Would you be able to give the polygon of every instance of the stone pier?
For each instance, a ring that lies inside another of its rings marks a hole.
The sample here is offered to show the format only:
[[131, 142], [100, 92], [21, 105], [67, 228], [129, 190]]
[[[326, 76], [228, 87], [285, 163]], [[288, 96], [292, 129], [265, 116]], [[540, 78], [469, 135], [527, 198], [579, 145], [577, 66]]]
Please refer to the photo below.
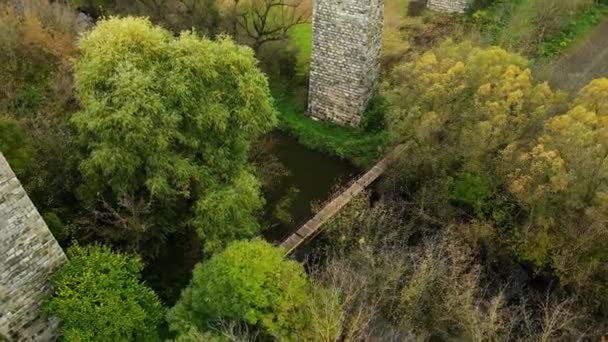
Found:
[[369, 101], [379, 74], [382, 26], [383, 20], [384, 0], [315, 0], [313, 12], [313, 43], [308, 105], [309, 114], [316, 118], [354, 126], [358, 125]]
[[65, 255], [3, 156], [0, 152], [0, 342], [3, 338], [9, 341], [31, 341], [42, 342], [55, 340], [57, 324], [56, 319], [43, 317], [40, 313], [40, 305], [44, 298], [50, 291], [49, 276], [67, 260]]
[[471, 5], [473, 1], [471, 0], [428, 0], [427, 5], [429, 9], [442, 12], [451, 13], [464, 13]]

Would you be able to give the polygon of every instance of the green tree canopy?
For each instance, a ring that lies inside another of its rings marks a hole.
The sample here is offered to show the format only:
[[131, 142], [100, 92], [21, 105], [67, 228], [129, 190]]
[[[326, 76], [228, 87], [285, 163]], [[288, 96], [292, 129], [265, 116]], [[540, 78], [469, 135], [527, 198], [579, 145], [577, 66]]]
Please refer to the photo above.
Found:
[[299, 310], [307, 301], [308, 288], [307, 279], [302, 266], [294, 261], [285, 260], [283, 250], [258, 239], [250, 241], [240, 241], [230, 244], [226, 249], [209, 260], [196, 266], [191, 283], [183, 292], [180, 300], [169, 312], [168, 319], [172, 329], [184, 334], [189, 334], [193, 326], [202, 331], [209, 331], [219, 322], [242, 322], [266, 334], [280, 338], [285, 338], [297, 330], [300, 324], [296, 318]]
[[0, 151], [5, 157], [15, 172], [19, 172], [23, 170], [32, 162], [34, 151], [29, 142], [29, 140], [21, 126], [17, 120], [1, 116], [0, 117]]
[[84, 36], [80, 43], [81, 57], [76, 65], [76, 89], [82, 104], [82, 111], [72, 117], [88, 153], [81, 166], [84, 183], [81, 190], [83, 197], [91, 203], [111, 208], [105, 216], [110, 225], [119, 226], [119, 233], [136, 232], [138, 237], [171, 231], [182, 225], [194, 223], [209, 251], [225, 244], [224, 239], [251, 237], [260, 229], [253, 215], [262, 205], [258, 182], [252, 175], [247, 160], [250, 141], [275, 126], [276, 116], [266, 77], [259, 71], [252, 50], [236, 45], [226, 37], [213, 41], [185, 32], [176, 38], [170, 32], [152, 25], [146, 18], [110, 18], [99, 22], [94, 30]]
[[143, 265], [138, 258], [112, 252], [108, 247], [95, 246], [83, 247], [74, 245], [68, 251], [69, 262], [51, 278], [55, 290], [52, 296], [45, 304], [45, 310], [61, 319], [60, 334], [64, 341], [98, 341], [102, 342], [129, 341], [153, 341], [158, 339], [156, 328], [162, 319], [163, 309], [156, 294], [139, 280]]

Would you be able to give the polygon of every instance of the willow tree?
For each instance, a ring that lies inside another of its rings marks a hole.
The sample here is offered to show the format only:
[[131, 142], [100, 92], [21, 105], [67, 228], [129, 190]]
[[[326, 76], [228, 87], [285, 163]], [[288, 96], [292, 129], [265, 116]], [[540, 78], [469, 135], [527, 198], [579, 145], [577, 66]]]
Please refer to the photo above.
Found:
[[275, 126], [276, 116], [266, 77], [259, 71], [252, 49], [236, 45], [225, 37], [214, 42], [185, 31], [178, 37], [142, 18], [111, 18], [100, 22], [94, 30], [84, 36], [80, 42], [81, 56], [76, 65], [75, 81], [82, 108], [73, 118], [87, 155], [80, 166], [83, 182], [80, 193], [92, 209], [96, 227], [93, 233], [106, 235], [111, 240], [140, 250], [169, 233], [190, 225], [196, 228], [208, 251], [216, 250], [232, 239], [251, 237], [258, 233], [259, 227], [253, 214], [263, 205], [258, 183], [246, 158], [251, 140]]

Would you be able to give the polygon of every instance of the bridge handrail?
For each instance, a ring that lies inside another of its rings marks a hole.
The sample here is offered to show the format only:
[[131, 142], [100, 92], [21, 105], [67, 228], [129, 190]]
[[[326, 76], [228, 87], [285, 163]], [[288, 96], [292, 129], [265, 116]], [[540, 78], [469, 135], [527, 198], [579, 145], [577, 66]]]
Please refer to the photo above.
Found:
[[[357, 194], [362, 191], [384, 173], [387, 167], [393, 160], [406, 146], [404, 144], [396, 147], [368, 170], [359, 174], [357, 177], [353, 177], [349, 182], [339, 187], [324, 201], [319, 206], [320, 209], [311, 214], [310, 218], [305, 221], [299, 228], [280, 243], [281, 246], [286, 247], [286, 252], [287, 256], [305, 241], [316, 236], [320, 232], [323, 225], [338, 212], [328, 213], [328, 217], [324, 217], [321, 223], [315, 223], [313, 229], [304, 229], [310, 222], [316, 219], [318, 215], [332, 203], [337, 200], [342, 196], [349, 197], [346, 201], [338, 210], [349, 202], [356, 194], [347, 194], [346, 191], [358, 183], [369, 174], [371, 179], [364, 184], [359, 184], [361, 190]], [[304, 235], [299, 234], [300, 230], [310, 230]], [[296, 240], [295, 243], [289, 243], [290, 240]]]

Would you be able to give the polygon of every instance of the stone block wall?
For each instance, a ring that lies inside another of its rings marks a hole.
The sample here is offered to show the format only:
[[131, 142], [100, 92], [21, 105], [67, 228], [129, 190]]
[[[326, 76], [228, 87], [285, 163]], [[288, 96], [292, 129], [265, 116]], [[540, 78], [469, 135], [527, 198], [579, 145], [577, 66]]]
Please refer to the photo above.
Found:
[[42, 318], [39, 311], [42, 300], [51, 290], [48, 277], [66, 261], [65, 255], [3, 156], [0, 152], [0, 341], [3, 337], [9, 341], [54, 341], [58, 321], [52, 318]]
[[313, 42], [308, 105], [309, 114], [316, 118], [354, 126], [358, 124], [371, 96], [379, 74], [382, 26], [384, 10], [384, 0], [315, 0], [313, 12]]
[[427, 5], [429, 9], [442, 12], [451, 13], [464, 13], [472, 4], [472, 0], [428, 0]]

